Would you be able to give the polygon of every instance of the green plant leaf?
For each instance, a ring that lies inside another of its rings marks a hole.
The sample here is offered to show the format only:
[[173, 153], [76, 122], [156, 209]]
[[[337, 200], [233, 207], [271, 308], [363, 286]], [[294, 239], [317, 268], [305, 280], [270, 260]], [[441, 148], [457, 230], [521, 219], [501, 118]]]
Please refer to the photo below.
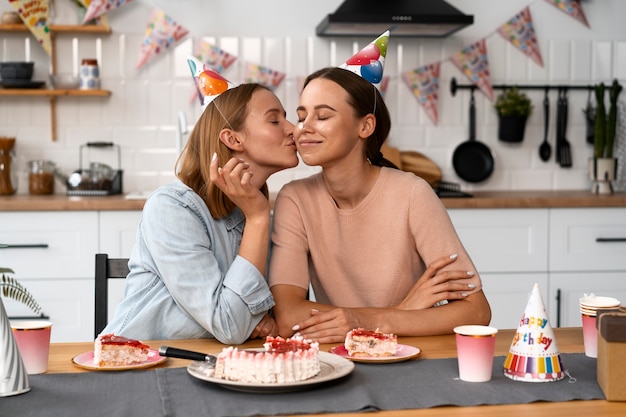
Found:
[[41, 310], [40, 306], [30, 292], [24, 287], [14, 278], [7, 275], [3, 272], [14, 272], [7, 268], [1, 268], [3, 273], [0, 279], [0, 286], [2, 289], [2, 293], [4, 296], [22, 303], [32, 310], [36, 314], [40, 314]]

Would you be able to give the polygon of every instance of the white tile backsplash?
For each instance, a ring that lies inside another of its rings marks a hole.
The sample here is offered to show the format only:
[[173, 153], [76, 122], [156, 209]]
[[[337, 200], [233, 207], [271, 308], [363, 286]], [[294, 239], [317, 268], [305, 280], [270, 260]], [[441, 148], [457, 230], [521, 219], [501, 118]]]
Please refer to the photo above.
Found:
[[[393, 126], [388, 143], [403, 150], [416, 150], [428, 156], [441, 167], [445, 181], [461, 182], [464, 190], [521, 190], [586, 189], [590, 187], [586, 172], [586, 162], [592, 150], [585, 142], [585, 122], [581, 111], [586, 105], [587, 91], [569, 91], [570, 107], [567, 134], [572, 146], [573, 168], [562, 169], [554, 161], [556, 91], [550, 91], [551, 106], [549, 139], [553, 147], [553, 158], [546, 163], [538, 158], [538, 148], [543, 138], [542, 90], [526, 90], [536, 108], [528, 123], [524, 141], [519, 144], [507, 144], [497, 140], [497, 119], [491, 103], [477, 90], [477, 138], [489, 146], [496, 157], [496, 169], [490, 178], [479, 184], [462, 183], [454, 172], [451, 161], [455, 147], [468, 139], [469, 90], [459, 90], [454, 97], [450, 92], [451, 77], [464, 85], [469, 82], [447, 58], [457, 51], [482, 37], [486, 37], [492, 84], [567, 84], [586, 85], [618, 78], [623, 85], [626, 80], [626, 30], [617, 15], [626, 15], [626, 2], [612, 1], [608, 12], [601, 2], [582, 2], [592, 29], [586, 28], [545, 2], [481, 0], [450, 0], [453, 5], [475, 16], [476, 24], [446, 39], [391, 38], [384, 73], [391, 78], [385, 99], [392, 115]], [[297, 28], [282, 36], [274, 36], [279, 26], [265, 21], [249, 24], [238, 20], [238, 29], [223, 21], [214, 25], [200, 24], [207, 17], [187, 16], [189, 28], [202, 27], [204, 32], [195, 31], [169, 51], [157, 57], [139, 70], [135, 70], [139, 48], [144, 36], [143, 24], [154, 1], [138, 0], [109, 15], [112, 34], [58, 34], [57, 39], [57, 72], [74, 72], [81, 58], [99, 58], [103, 88], [111, 91], [111, 97], [59, 97], [56, 105], [58, 141], [50, 141], [50, 110], [47, 97], [0, 97], [0, 135], [16, 136], [18, 165], [25, 167], [28, 160], [38, 158], [52, 159], [67, 173], [78, 168], [80, 144], [90, 141], [111, 141], [121, 145], [125, 192], [150, 190], [172, 180], [177, 153], [176, 128], [178, 111], [186, 112], [190, 130], [200, 113], [185, 58], [192, 51], [194, 37], [202, 37], [239, 58], [223, 75], [234, 82], [242, 82], [246, 62], [267, 66], [288, 75], [276, 92], [286, 108], [290, 120], [295, 121], [300, 79], [318, 68], [341, 63], [372, 40], [360, 38], [318, 38], [311, 33], [321, 15], [332, 12], [334, 6], [320, 13], [318, 8], [341, 0], [322, 0], [319, 5], [302, 3]], [[400, 77], [402, 72], [441, 60], [438, 126], [432, 123]], [[530, 5], [544, 62], [541, 68], [495, 32], [497, 27], [526, 5]], [[28, 49], [36, 65], [34, 80], [47, 80], [49, 58], [27, 33], [0, 32], [0, 57], [3, 61], [24, 59]], [[315, 173], [319, 169], [301, 164], [297, 167], [277, 174], [267, 182], [274, 193], [286, 182]], [[254, 0], [220, 4], [220, 10], [227, 14]], [[155, 2], [185, 23], [185, 18], [167, 2]], [[27, 183], [23, 177], [18, 192], [27, 193]], [[63, 187], [56, 187], [58, 194], [65, 191]], [[0, 5], [1, 12], [11, 5]]]

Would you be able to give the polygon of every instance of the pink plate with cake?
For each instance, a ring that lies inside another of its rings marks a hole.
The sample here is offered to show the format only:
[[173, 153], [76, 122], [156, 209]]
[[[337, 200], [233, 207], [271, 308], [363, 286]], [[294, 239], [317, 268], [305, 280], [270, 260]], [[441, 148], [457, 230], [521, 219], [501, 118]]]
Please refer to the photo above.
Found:
[[330, 349], [330, 352], [334, 354], [352, 361], [362, 363], [392, 363], [405, 361], [416, 357], [422, 352], [419, 348], [407, 345], [398, 344], [397, 347], [396, 354], [391, 356], [350, 356], [344, 345], [337, 346]]
[[161, 363], [168, 359], [167, 358], [160, 356], [157, 350], [150, 349], [148, 353], [148, 358], [146, 361], [129, 365], [111, 366], [100, 366], [94, 365], [94, 351], [85, 352], [76, 356], [72, 359], [73, 364], [81, 368], [98, 371], [119, 371], [141, 369], [152, 367]]

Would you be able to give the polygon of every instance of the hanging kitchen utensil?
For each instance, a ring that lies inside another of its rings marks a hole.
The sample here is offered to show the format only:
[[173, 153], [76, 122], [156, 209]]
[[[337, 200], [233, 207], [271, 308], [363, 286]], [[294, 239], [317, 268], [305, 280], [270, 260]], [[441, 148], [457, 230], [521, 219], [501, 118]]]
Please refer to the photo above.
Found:
[[586, 107], [583, 112], [585, 118], [586, 126], [586, 142], [589, 144], [593, 144], [595, 135], [595, 107], [592, 106], [591, 99], [593, 89], [591, 87], [588, 91], [587, 102]]
[[442, 173], [439, 167], [430, 159], [421, 153], [413, 151], [401, 151], [400, 154], [401, 164], [402, 170], [411, 172], [422, 178], [429, 183], [432, 187], [436, 187], [442, 178]]
[[566, 137], [566, 132], [568, 116], [568, 108], [567, 89], [564, 88], [562, 91], [562, 124], [560, 152], [560, 158], [559, 162], [561, 167], [567, 168], [572, 166], [571, 151], [569, 142]]
[[469, 140], [462, 143], [456, 148], [453, 154], [453, 166], [455, 171], [460, 178], [468, 182], [477, 183], [486, 180], [493, 172], [495, 165], [494, 157], [490, 149], [484, 144], [476, 139], [476, 130], [474, 88], [472, 88], [470, 94], [469, 117]]
[[549, 161], [551, 154], [551, 146], [548, 141], [549, 121], [549, 98], [548, 93], [549, 89], [546, 88], [544, 98], [543, 104], [544, 114], [544, 138], [542, 143], [539, 149], [539, 154], [542, 161]]

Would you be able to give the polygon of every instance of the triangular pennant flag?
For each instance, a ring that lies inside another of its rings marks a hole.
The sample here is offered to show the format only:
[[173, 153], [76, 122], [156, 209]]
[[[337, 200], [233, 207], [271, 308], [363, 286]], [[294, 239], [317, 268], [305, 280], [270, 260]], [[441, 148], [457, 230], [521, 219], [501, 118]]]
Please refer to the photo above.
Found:
[[255, 82], [263, 85], [269, 88], [273, 91], [275, 91], [284, 79], [286, 75], [285, 73], [270, 69], [256, 64], [246, 63], [245, 75], [244, 78], [245, 82]]
[[237, 57], [201, 39], [198, 39], [195, 44], [194, 50], [194, 54], [197, 59], [214, 70], [220, 73], [224, 72], [227, 69], [236, 61]]
[[149, 21], [146, 28], [144, 41], [142, 43], [138, 61], [135, 69], [138, 69], [155, 56], [159, 54], [188, 34], [188, 30], [177, 23], [158, 8], [154, 7], [151, 13]]
[[52, 46], [49, 25], [49, 0], [9, 0], [13, 7], [19, 14], [23, 22], [30, 30], [47, 53], [51, 55]]
[[[109, 28], [110, 28], [107, 15], [105, 14], [94, 19], [88, 20], [83, 19], [82, 23], [84, 24], [93, 22], [94, 21], [98, 24], [104, 27]], [[92, 2], [92, 0], [76, 0], [81, 5], [84, 10], [86, 15], [87, 11], [89, 7]]]
[[373, 84], [378, 87], [383, 78], [384, 67], [390, 31], [386, 31], [376, 39], [369, 44], [354, 55], [343, 64], [338, 67], [347, 69], [359, 75]]
[[131, 0], [80, 0], [88, 7], [83, 20], [83, 24], [102, 15], [133, 1]]
[[510, 346], [509, 352], [504, 362], [504, 375], [514, 380], [529, 382], [547, 382], [560, 380], [566, 375], [562, 365], [559, 351], [552, 328], [549, 322], [538, 284], [535, 284], [530, 295], [526, 308], [520, 322], [516, 333]]
[[545, 0], [549, 3], [553, 5], [565, 13], [569, 15], [583, 24], [588, 27], [590, 27], [583, 10], [581, 4], [579, 0]]
[[[219, 73], [223, 72], [231, 66], [236, 61], [237, 57], [228, 53], [217, 47], [201, 39], [197, 39], [194, 46], [195, 56], [200, 62]], [[191, 101], [195, 100], [198, 96], [196, 88], [190, 100]]]
[[213, 100], [223, 92], [231, 88], [235, 87], [235, 85], [215, 71], [205, 65], [192, 56], [188, 56], [187, 60], [198, 94], [201, 106], [204, 108]]
[[483, 39], [469, 46], [458, 52], [450, 58], [462, 73], [474, 84], [491, 100], [493, 100], [493, 89], [490, 82], [490, 76], [485, 39]]
[[529, 7], [526, 8], [497, 29], [498, 32], [507, 40], [539, 65], [543, 67], [543, 62], [536, 36]]
[[403, 73], [402, 78], [411, 90], [426, 113], [433, 123], [437, 126], [438, 120], [438, 96], [439, 84], [440, 62], [424, 66]]

